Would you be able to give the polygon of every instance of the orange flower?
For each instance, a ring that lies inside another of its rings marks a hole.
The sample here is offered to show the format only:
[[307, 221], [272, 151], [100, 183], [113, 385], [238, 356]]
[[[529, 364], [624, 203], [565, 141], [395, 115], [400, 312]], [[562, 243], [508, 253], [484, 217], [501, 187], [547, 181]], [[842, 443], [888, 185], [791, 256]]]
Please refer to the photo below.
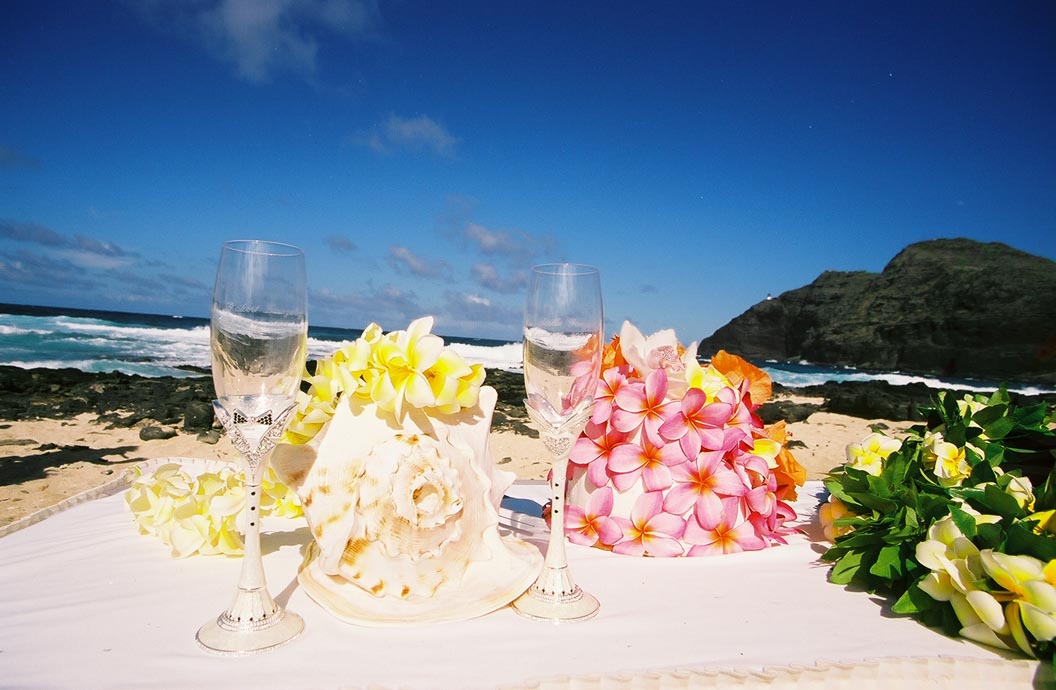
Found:
[[798, 463], [792, 454], [787, 448], [788, 435], [785, 421], [783, 420], [764, 428], [767, 436], [781, 445], [781, 449], [776, 459], [777, 465], [772, 471], [777, 481], [776, 496], [782, 500], [795, 500], [797, 496], [796, 488], [803, 485], [806, 480], [806, 469]]
[[611, 342], [604, 347], [602, 358], [602, 372], [613, 367], [623, 366], [627, 364], [620, 348], [620, 339], [618, 335], [614, 335]]
[[770, 377], [762, 370], [736, 355], [720, 350], [711, 359], [711, 364], [728, 378], [734, 387], [738, 387], [742, 381], [748, 380], [750, 384], [749, 392], [753, 405], [758, 406], [769, 400], [772, 394], [772, 386]]

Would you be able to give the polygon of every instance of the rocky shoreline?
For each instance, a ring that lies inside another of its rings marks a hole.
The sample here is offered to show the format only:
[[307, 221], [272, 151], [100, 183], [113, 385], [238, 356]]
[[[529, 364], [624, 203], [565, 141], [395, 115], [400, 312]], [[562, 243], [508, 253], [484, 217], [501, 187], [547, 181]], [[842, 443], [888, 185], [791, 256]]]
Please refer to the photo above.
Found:
[[[130, 428], [140, 426], [143, 440], [177, 432], [198, 434], [203, 442], [215, 442], [218, 430], [212, 410], [213, 390], [212, 379], [206, 374], [185, 378], [149, 378], [118, 373], [88, 373], [74, 369], [25, 369], [0, 365], [0, 421], [71, 418], [86, 413], [96, 415], [97, 422], [107, 428]], [[775, 400], [760, 408], [760, 415], [768, 424], [781, 419], [791, 422], [803, 421], [816, 411], [830, 412], [859, 418], [898, 421], [917, 421], [922, 419], [919, 409], [932, 403], [937, 391], [922, 384], [895, 385], [880, 381], [863, 382], [834, 382], [802, 388], [789, 388], [774, 384]], [[488, 370], [486, 383], [496, 388], [499, 400], [493, 426], [494, 430], [535, 436], [536, 432], [528, 426], [522, 402], [525, 394], [521, 375], [500, 370]], [[1056, 394], [1029, 396], [1013, 394], [1012, 399], [1022, 404], [1044, 401], [1056, 405]], [[822, 402], [795, 402], [792, 398], [820, 398]]]
[[[119, 373], [89, 373], [74, 369], [25, 369], [0, 365], [0, 421], [22, 421], [42, 419], [65, 419], [88, 413], [96, 416], [96, 422], [107, 428], [130, 428], [139, 426], [142, 440], [153, 440], [180, 432], [197, 434], [203, 442], [214, 442], [219, 435], [212, 407], [214, 396], [213, 381], [203, 369], [201, 375], [184, 378], [166, 377], [150, 378]], [[499, 396], [493, 427], [497, 431], [511, 431], [532, 436], [538, 435], [527, 424], [527, 415], [523, 410], [524, 387], [521, 375], [492, 369], [487, 375], [487, 384], [496, 388]]]

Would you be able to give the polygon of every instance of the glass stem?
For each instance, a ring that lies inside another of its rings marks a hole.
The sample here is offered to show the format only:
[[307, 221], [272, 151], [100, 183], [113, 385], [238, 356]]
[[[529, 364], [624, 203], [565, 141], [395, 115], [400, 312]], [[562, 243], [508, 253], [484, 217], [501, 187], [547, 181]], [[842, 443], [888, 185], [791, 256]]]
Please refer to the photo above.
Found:
[[239, 589], [251, 591], [259, 589], [266, 589], [260, 544], [260, 519], [261, 483], [249, 483], [250, 479], [247, 475], [245, 507], [245, 517], [246, 521], [244, 553], [239, 582]]
[[549, 568], [567, 568], [567, 557], [565, 545], [564, 525], [565, 501], [565, 489], [568, 458], [562, 455], [560, 459], [556, 459], [553, 465], [552, 477], [550, 482], [551, 494], [549, 498], [551, 502], [551, 527], [547, 551], [544, 563]]
[[551, 504], [550, 521], [551, 526], [544, 566], [531, 591], [549, 601], [570, 602], [582, 598], [582, 591], [572, 580], [568, 567], [564, 529], [566, 472], [569, 463], [567, 452], [569, 444], [567, 439], [549, 439], [554, 445], [547, 444], [554, 451], [561, 447], [561, 453], [555, 452], [550, 485], [551, 493], [549, 499]]

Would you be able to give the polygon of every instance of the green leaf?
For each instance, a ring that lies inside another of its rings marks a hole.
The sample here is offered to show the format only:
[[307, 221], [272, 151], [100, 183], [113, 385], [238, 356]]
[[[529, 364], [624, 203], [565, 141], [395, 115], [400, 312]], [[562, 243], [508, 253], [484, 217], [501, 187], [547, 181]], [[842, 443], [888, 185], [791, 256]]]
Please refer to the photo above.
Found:
[[912, 615], [937, 608], [941, 602], [935, 600], [922, 590], [915, 583], [910, 586], [895, 603], [892, 607], [893, 613]]
[[1005, 553], [1029, 555], [1045, 562], [1056, 559], [1056, 538], [1035, 534], [1031, 528], [1033, 521], [1015, 522], [1008, 530], [1004, 548], [1002, 549]]
[[984, 431], [991, 440], [999, 440], [1005, 438], [1017, 425], [1016, 419], [1008, 417], [1000, 417], [984, 427]]
[[964, 536], [970, 539], [974, 539], [977, 532], [977, 525], [974, 517], [953, 504], [950, 508], [950, 513], [955, 524]]
[[901, 548], [897, 545], [888, 545], [879, 550], [876, 560], [869, 569], [870, 573], [887, 580], [896, 580], [901, 578], [904, 574], [903, 559], [901, 552]]
[[960, 422], [948, 423], [946, 431], [943, 436], [945, 440], [959, 447], [965, 447], [967, 440], [967, 430], [964, 424]]
[[1019, 505], [1014, 498], [1006, 493], [995, 484], [987, 484], [982, 494], [977, 490], [965, 491], [965, 497], [975, 508], [986, 514], [993, 514], [1005, 518], [1015, 518], [1024, 516], [1025, 512]]
[[849, 584], [857, 577], [860, 570], [868, 567], [870, 559], [866, 551], [850, 551], [839, 560], [835, 565], [829, 578], [831, 582], [838, 584]]
[[976, 545], [982, 548], [998, 549], [1000, 545], [1005, 539], [1005, 531], [1003, 527], [1000, 523], [985, 523], [977, 526], [977, 533], [975, 539]]
[[881, 514], [893, 511], [898, 508], [898, 504], [894, 501], [871, 494], [857, 494], [855, 497], [860, 504]]
[[991, 404], [977, 412], [972, 417], [972, 421], [984, 428], [988, 425], [1005, 416], [1008, 410], [1007, 405], [1001, 404]]
[[996, 405], [1006, 405], [1010, 404], [1010, 397], [1006, 388], [1002, 385], [999, 389], [992, 394], [986, 401], [987, 406]]
[[[1005, 459], [1005, 447], [998, 443], [991, 443], [986, 446], [986, 460], [988, 465], [992, 468], [1001, 465]], [[993, 481], [993, 479], [981, 479], [981, 481]], [[973, 469], [973, 477], [976, 475]]]

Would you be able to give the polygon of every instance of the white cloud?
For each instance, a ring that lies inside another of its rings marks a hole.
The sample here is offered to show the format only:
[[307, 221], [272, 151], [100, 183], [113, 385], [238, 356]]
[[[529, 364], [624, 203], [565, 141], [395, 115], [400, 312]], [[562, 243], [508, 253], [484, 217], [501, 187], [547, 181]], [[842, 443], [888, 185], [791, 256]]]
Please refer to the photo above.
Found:
[[334, 233], [327, 236], [324, 241], [331, 250], [341, 253], [348, 253], [356, 250], [357, 246], [346, 235]]
[[494, 230], [470, 221], [465, 224], [461, 231], [462, 237], [469, 241], [478, 251], [486, 255], [497, 256], [503, 256], [523, 260], [552, 250], [555, 245], [554, 237], [546, 235], [535, 235], [521, 230]]
[[0, 238], [22, 243], [47, 247], [54, 255], [83, 268], [109, 270], [133, 264], [138, 255], [107, 241], [81, 235], [68, 236], [38, 224], [0, 219]]
[[477, 263], [472, 266], [471, 271], [472, 278], [479, 286], [504, 294], [510, 294], [520, 292], [527, 286], [528, 278], [527, 271], [523, 270], [509, 271], [501, 271], [495, 265], [487, 263]]
[[426, 313], [422, 308], [415, 293], [392, 285], [386, 285], [380, 288], [371, 287], [367, 291], [351, 293], [338, 293], [326, 288], [312, 291], [309, 296], [311, 312], [318, 310], [331, 325], [348, 328], [363, 328], [371, 322], [377, 322], [387, 331], [406, 327], [408, 323]]
[[36, 169], [41, 167], [41, 163], [39, 159], [24, 154], [12, 148], [0, 144], [0, 168], [23, 168]]
[[444, 304], [435, 330], [440, 333], [442, 328], [450, 333], [454, 333], [504, 339], [513, 339], [519, 337], [522, 314], [520, 306], [514, 307], [478, 295], [447, 291], [444, 295]]
[[383, 154], [399, 150], [426, 151], [442, 157], [453, 156], [459, 140], [451, 134], [445, 127], [425, 114], [414, 117], [403, 117], [396, 115], [391, 115], [383, 122], [372, 129], [350, 137], [351, 142]]
[[409, 248], [398, 245], [389, 246], [389, 254], [388, 261], [389, 265], [399, 272], [409, 272], [414, 275], [430, 278], [439, 276], [446, 267], [445, 262], [438, 260], [429, 260], [419, 257]]
[[368, 0], [202, 0], [194, 3], [183, 0], [143, 0], [131, 3], [143, 18], [160, 29], [188, 33], [219, 58], [233, 65], [240, 76], [251, 82], [266, 82], [278, 73], [286, 71], [311, 80], [316, 72], [319, 39], [327, 33], [353, 38], [368, 34], [378, 22], [379, 15], [375, 2]]

